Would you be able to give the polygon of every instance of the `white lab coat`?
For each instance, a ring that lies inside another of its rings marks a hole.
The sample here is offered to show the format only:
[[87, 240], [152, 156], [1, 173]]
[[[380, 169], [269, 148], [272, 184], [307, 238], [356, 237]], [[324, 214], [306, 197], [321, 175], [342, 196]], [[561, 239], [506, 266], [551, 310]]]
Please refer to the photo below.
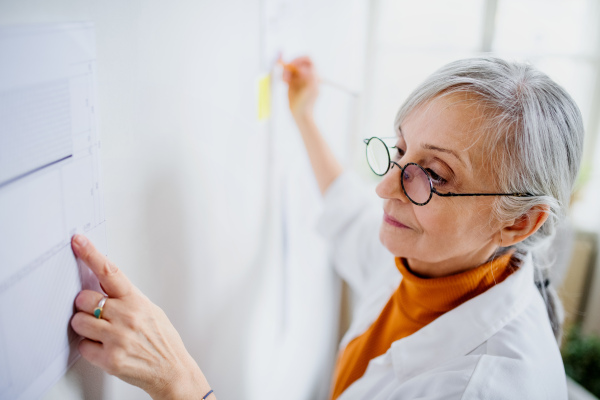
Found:
[[[415, 333], [393, 343], [386, 353], [371, 360], [364, 375], [345, 390], [338, 400], [445, 399], [567, 399], [566, 379], [562, 360], [548, 319], [545, 303], [534, 284], [532, 263], [529, 256], [522, 267], [501, 283], [443, 315]], [[368, 194], [353, 175], [344, 173], [332, 183], [325, 196], [324, 212], [318, 224], [319, 231], [331, 240], [333, 261], [337, 272], [349, 285], [355, 296], [355, 309], [351, 325], [340, 344], [340, 352], [354, 338], [365, 332], [376, 319], [400, 281], [401, 276], [395, 265], [393, 256], [379, 241], [378, 231], [382, 218], [382, 207], [370, 200]]]

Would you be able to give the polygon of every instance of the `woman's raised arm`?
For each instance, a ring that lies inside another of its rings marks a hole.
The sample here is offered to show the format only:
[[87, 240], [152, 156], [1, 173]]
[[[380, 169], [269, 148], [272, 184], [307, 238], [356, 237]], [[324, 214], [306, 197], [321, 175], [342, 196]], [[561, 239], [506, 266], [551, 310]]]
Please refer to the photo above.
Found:
[[308, 57], [301, 57], [295, 59], [285, 66], [283, 78], [289, 85], [288, 94], [289, 106], [296, 123], [300, 131], [319, 187], [322, 194], [326, 192], [329, 186], [343, 171], [342, 167], [321, 134], [314, 120], [313, 115], [314, 104], [318, 95], [318, 78], [312, 62]]
[[[185, 348], [181, 338], [163, 311], [142, 294], [114, 264], [95, 248], [93, 244], [82, 235], [75, 235], [72, 240], [73, 251], [96, 275], [107, 296], [101, 293], [89, 290], [81, 291], [75, 301], [77, 312], [72, 319], [71, 324], [76, 333], [84, 337], [79, 346], [79, 350], [82, 356], [93, 364], [129, 383], [143, 389], [154, 399], [202, 399], [211, 389], [201, 370]], [[216, 399], [213, 393], [205, 399]], [[99, 302], [106, 296], [105, 304]]]

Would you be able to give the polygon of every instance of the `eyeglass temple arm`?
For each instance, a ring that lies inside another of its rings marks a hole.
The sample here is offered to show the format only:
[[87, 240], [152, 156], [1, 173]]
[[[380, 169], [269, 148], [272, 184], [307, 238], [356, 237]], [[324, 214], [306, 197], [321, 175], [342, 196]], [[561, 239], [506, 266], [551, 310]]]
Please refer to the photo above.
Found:
[[503, 196], [526, 197], [535, 197], [535, 195], [528, 193], [461, 193], [459, 194], [450, 192], [448, 193], [442, 193], [438, 192], [435, 188], [432, 188], [432, 192], [433, 192], [439, 196], [444, 197], [451, 197], [474, 196]]
[[[431, 187], [432, 192], [439, 196], [444, 197], [455, 197], [478, 196], [502, 196], [525, 197], [537, 197], [533, 194], [529, 193], [461, 193], [459, 194], [450, 192], [446, 193], [441, 193], [437, 191], [434, 187]], [[402, 167], [394, 161], [389, 160], [390, 166], [390, 170], [395, 165], [402, 170]], [[363, 140], [366, 145], [372, 138], [367, 138]], [[393, 137], [387, 137], [391, 139]]]

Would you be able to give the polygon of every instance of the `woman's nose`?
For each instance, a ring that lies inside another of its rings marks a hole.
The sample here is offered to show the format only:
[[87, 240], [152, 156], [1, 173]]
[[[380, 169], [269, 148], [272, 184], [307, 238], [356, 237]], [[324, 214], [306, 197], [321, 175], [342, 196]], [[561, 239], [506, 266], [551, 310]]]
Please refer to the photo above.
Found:
[[409, 202], [401, 186], [401, 168], [397, 165], [392, 163], [391, 167], [377, 186], [376, 191], [377, 195], [383, 199], [398, 199], [404, 202]]

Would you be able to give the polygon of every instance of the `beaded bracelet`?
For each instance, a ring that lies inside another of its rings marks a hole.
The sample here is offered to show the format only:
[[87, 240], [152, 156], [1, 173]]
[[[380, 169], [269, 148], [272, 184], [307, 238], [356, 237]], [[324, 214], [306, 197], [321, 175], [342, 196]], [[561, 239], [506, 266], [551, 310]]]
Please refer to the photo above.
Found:
[[206, 395], [205, 394], [203, 398], [202, 396], [202, 400], [205, 400], [212, 392], [213, 394], [213, 390], [211, 389]]

